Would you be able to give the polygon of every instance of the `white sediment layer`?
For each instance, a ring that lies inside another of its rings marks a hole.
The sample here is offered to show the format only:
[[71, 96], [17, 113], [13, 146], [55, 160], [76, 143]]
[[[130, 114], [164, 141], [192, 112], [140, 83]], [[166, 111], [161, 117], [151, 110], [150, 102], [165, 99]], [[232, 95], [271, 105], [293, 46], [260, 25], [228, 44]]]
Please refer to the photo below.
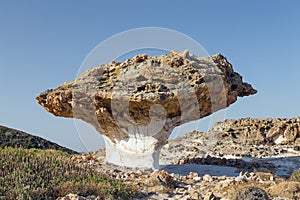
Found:
[[158, 150], [153, 149], [154, 146], [153, 143], [156, 142], [156, 139], [152, 137], [142, 138], [131, 138], [127, 141], [122, 140], [114, 143], [109, 139], [104, 136], [104, 139], [106, 147], [106, 162], [112, 164], [129, 167], [139, 167], [146, 168], [159, 169], [159, 161], [160, 149]]

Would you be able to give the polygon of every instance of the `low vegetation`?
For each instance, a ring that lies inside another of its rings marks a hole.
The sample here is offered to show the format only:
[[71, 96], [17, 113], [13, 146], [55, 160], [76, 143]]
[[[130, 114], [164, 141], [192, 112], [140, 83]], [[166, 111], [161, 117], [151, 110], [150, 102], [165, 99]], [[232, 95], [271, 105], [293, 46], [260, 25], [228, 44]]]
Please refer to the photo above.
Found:
[[54, 150], [27, 149], [7, 147], [5, 148], [0, 148], [0, 199], [55, 199], [60, 196], [64, 196], [70, 193], [75, 193], [82, 196], [96, 195], [104, 199], [128, 199], [132, 197], [136, 194], [135, 190], [115, 180], [109, 178], [96, 172], [91, 168], [80, 165], [72, 161], [70, 154], [62, 151]]
[[285, 182], [281, 182], [269, 189], [269, 193], [273, 196], [276, 197], [281, 197], [285, 199], [291, 199], [296, 200], [300, 199], [300, 183], [298, 182], [286, 181], [288, 182], [283, 181]]
[[230, 199], [235, 200], [268, 200], [270, 199], [266, 191], [261, 188], [254, 186], [241, 186], [243, 187], [238, 187], [232, 194]]
[[297, 169], [299, 170], [294, 171], [290, 177], [289, 180], [291, 181], [300, 182], [300, 169]]

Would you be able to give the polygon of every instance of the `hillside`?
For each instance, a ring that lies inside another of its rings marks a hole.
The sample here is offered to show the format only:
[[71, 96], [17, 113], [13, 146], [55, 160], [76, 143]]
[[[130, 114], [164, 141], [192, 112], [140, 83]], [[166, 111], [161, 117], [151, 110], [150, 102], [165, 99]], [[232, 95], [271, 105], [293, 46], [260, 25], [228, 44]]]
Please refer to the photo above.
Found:
[[70, 153], [77, 153], [77, 152], [61, 146], [57, 144], [44, 139], [40, 137], [29, 134], [22, 131], [17, 130], [3, 126], [0, 126], [0, 148], [10, 147], [19, 148], [29, 149], [33, 148], [40, 149], [52, 149]]

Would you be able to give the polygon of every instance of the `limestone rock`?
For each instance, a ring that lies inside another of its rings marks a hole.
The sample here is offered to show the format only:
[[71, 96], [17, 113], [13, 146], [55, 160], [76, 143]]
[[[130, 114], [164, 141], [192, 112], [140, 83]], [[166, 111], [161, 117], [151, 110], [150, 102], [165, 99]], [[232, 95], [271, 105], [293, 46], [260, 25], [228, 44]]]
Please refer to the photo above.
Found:
[[234, 120], [235, 119], [230, 120], [226, 120], [223, 122], [217, 124], [211, 131], [214, 132], [218, 132], [224, 135], [230, 133], [233, 140], [238, 141], [242, 141], [248, 144], [295, 144], [300, 137], [300, 118], [299, 117], [295, 118], [267, 118], [261, 119], [245, 118]]
[[160, 171], [156, 171], [152, 173], [149, 179], [149, 185], [162, 185], [167, 187], [174, 188], [176, 186], [176, 182], [174, 181], [173, 177], [169, 175], [166, 171], [162, 170]]
[[124, 62], [112, 62], [108, 64], [104, 64], [86, 71], [75, 80], [63, 84], [56, 89], [47, 90], [35, 98], [47, 111], [57, 116], [80, 119], [94, 126], [98, 132], [103, 135], [106, 143], [106, 160], [110, 163], [132, 167], [148, 167], [159, 168], [158, 160], [161, 148], [175, 127], [185, 123], [202, 118], [228, 106], [236, 101], [240, 97], [256, 94], [256, 90], [248, 84], [243, 82], [241, 76], [233, 70], [232, 66], [225, 57], [219, 54], [208, 57], [197, 57], [185, 51], [182, 53], [173, 51], [169, 54], [150, 57], [144, 54], [136, 56], [132, 59]]

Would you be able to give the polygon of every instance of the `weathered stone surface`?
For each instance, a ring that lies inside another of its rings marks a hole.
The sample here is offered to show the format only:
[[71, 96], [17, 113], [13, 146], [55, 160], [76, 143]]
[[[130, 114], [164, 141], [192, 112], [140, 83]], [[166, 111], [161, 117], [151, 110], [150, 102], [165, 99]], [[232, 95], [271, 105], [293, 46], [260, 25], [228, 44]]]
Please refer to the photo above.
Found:
[[104, 136], [107, 150], [106, 155], [107, 162], [134, 167], [148, 167], [159, 168], [158, 160], [161, 148], [175, 127], [184, 123], [202, 118], [228, 106], [236, 101], [238, 96], [242, 97], [255, 94], [256, 90], [248, 84], [243, 82], [241, 76], [232, 70], [232, 66], [225, 57], [219, 54], [209, 57], [199, 57], [189, 54], [187, 50], [182, 53], [174, 51], [169, 54], [150, 57], [146, 55], [139, 55], [125, 62], [112, 62], [86, 71], [75, 80], [65, 83], [53, 90], [47, 90], [39, 95], [36, 99], [46, 110], [57, 116], [80, 119], [92, 125]]
[[234, 141], [240, 141], [241, 143], [256, 144], [256, 145], [267, 144], [271, 145], [278, 144], [300, 144], [300, 118], [299, 117], [295, 118], [266, 118], [262, 119], [244, 118], [235, 120], [233, 119], [218, 123], [211, 131], [214, 132], [218, 132], [224, 136], [230, 134]]

